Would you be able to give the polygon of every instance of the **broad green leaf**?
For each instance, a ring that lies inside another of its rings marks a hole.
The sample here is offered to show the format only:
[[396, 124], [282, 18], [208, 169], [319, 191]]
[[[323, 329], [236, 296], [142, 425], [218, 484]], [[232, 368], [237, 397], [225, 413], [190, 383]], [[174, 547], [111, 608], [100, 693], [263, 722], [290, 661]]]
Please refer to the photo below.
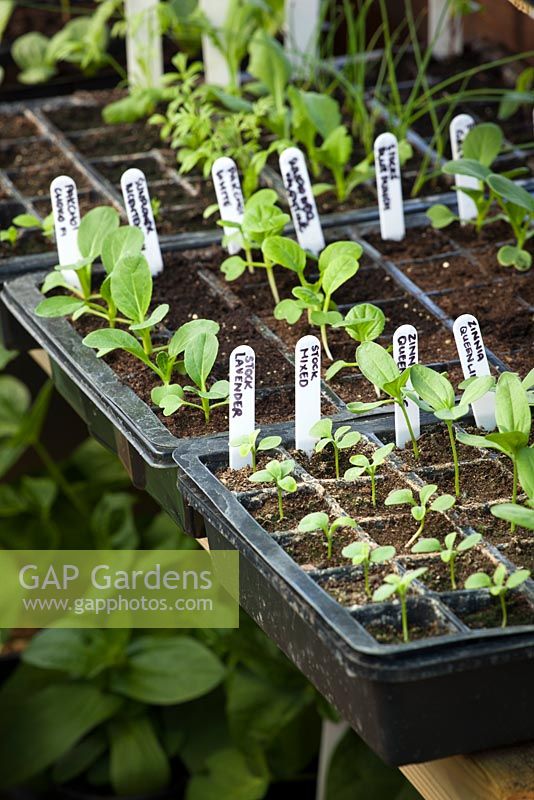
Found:
[[55, 783], [60, 784], [66, 783], [76, 778], [86, 771], [101, 756], [108, 750], [108, 742], [106, 737], [102, 731], [95, 731], [78, 743], [57, 762], [53, 769], [53, 779]]
[[451, 209], [444, 205], [440, 204], [436, 204], [428, 209], [426, 215], [429, 219], [433, 227], [437, 229], [441, 229], [448, 226], [458, 219], [457, 215], [454, 214]]
[[385, 500], [385, 505], [387, 506], [401, 504], [412, 504], [416, 501], [414, 501], [413, 493], [411, 489], [400, 489], [391, 491]]
[[522, 187], [509, 179], [497, 174], [492, 174], [487, 178], [487, 182], [495, 193], [511, 203], [524, 209], [530, 213], [534, 213], [534, 197]]
[[247, 268], [247, 263], [241, 256], [235, 255], [224, 260], [221, 266], [221, 270], [225, 276], [227, 281], [233, 281], [239, 278], [244, 273]]
[[184, 800], [261, 800], [266, 794], [269, 784], [269, 777], [264, 773], [259, 773], [254, 771], [252, 766], [240, 750], [227, 748], [218, 751], [206, 758], [205, 771], [197, 773], [190, 779]]
[[511, 574], [507, 580], [506, 585], [508, 589], [512, 589], [516, 588], [525, 582], [531, 575], [530, 571], [525, 569], [520, 569]]
[[342, 556], [349, 559], [353, 560], [353, 563], [359, 564], [369, 559], [371, 550], [370, 545], [366, 542], [354, 542], [342, 548]]
[[534, 500], [534, 449], [530, 447], [525, 447], [519, 451], [517, 458], [519, 477], [520, 484], [530, 500]]
[[455, 499], [452, 495], [448, 494], [443, 494], [435, 499], [430, 506], [430, 510], [442, 513], [450, 509], [456, 503]]
[[491, 512], [494, 516], [529, 530], [534, 530], [534, 509], [525, 507], [515, 504], [510, 503], [497, 505], [491, 507]]
[[291, 85], [287, 91], [294, 108], [294, 117], [301, 118], [300, 123], [304, 128], [312, 128], [313, 136], [317, 133], [324, 139], [341, 124], [342, 120], [338, 101], [326, 94], [302, 91]]
[[371, 563], [383, 563], [392, 559], [395, 555], [396, 551], [395, 547], [391, 546], [380, 546], [371, 550], [370, 557]]
[[445, 376], [438, 372], [422, 365], [417, 364], [412, 367], [410, 375], [413, 387], [419, 397], [423, 400], [434, 410], [454, 407], [455, 399], [454, 390], [450, 382]]
[[151, 795], [165, 789], [171, 781], [171, 768], [166, 754], [158, 739], [150, 718], [145, 715], [114, 720], [109, 726], [110, 740], [110, 772], [113, 788], [121, 796]]
[[319, 259], [319, 269], [322, 274], [331, 264], [338, 259], [343, 258], [348, 258], [358, 261], [362, 254], [363, 248], [359, 243], [351, 241], [342, 241], [329, 244], [321, 253]]
[[35, 314], [40, 317], [49, 318], [54, 318], [66, 316], [70, 316], [82, 308], [86, 304], [82, 299], [60, 295], [44, 299], [39, 303], [35, 309]]
[[287, 476], [278, 481], [279, 487], [288, 493], [292, 493], [296, 491], [297, 485], [295, 479], [291, 476]]
[[343, 327], [352, 339], [361, 343], [374, 340], [380, 336], [384, 329], [386, 321], [384, 313], [381, 309], [374, 305], [369, 303], [362, 303], [352, 307], [346, 315], [344, 320], [336, 324], [335, 327]]
[[472, 159], [489, 168], [499, 154], [501, 150], [503, 142], [503, 133], [500, 127], [493, 123], [481, 123], [472, 128], [468, 133], [464, 140], [462, 145], [463, 155], [464, 159]]
[[158, 386], [152, 389], [151, 394], [152, 401], [158, 406], [163, 409], [164, 416], [169, 416], [183, 406], [184, 402], [184, 390], [179, 384], [171, 384], [166, 386]]
[[168, 350], [171, 357], [175, 358], [183, 352], [191, 341], [202, 333], [210, 333], [214, 335], [218, 334], [220, 327], [218, 323], [211, 320], [203, 319], [196, 319], [183, 324], [175, 333], [170, 341]]
[[394, 594], [396, 590], [396, 586], [392, 584], [383, 584], [374, 591], [372, 600], [375, 602], [382, 602], [390, 598]]
[[529, 252], [517, 246], [505, 245], [500, 248], [497, 255], [498, 261], [502, 266], [512, 266], [519, 271], [528, 271], [532, 265], [532, 257]]
[[262, 252], [265, 258], [274, 264], [278, 264], [297, 273], [302, 273], [306, 266], [306, 253], [295, 241], [281, 236], [273, 236], [266, 239], [262, 245]]
[[77, 240], [79, 249], [82, 257], [92, 263], [101, 255], [103, 243], [107, 235], [115, 230], [119, 227], [120, 221], [119, 214], [114, 208], [102, 206], [93, 209], [83, 216], [79, 227]]
[[101, 357], [117, 349], [122, 349], [146, 363], [148, 358], [139, 342], [132, 335], [125, 331], [118, 329], [104, 329], [91, 332], [82, 340], [84, 344], [97, 350], [97, 357]]
[[31, 404], [31, 396], [29, 390], [26, 385], [13, 376], [7, 375], [0, 375], [0, 438], [2, 438], [14, 435], [18, 429]]
[[438, 488], [437, 484], [428, 484], [423, 487], [419, 490], [419, 494], [422, 505], [426, 505], [430, 499], [433, 494], [437, 492]]
[[207, 333], [203, 332], [189, 341], [185, 348], [184, 359], [185, 369], [188, 375], [198, 388], [203, 389], [210, 374], [216, 360], [219, 347], [217, 337], [212, 333]]
[[140, 331], [154, 327], [160, 323], [167, 315], [169, 311], [169, 305], [165, 303], [157, 306], [154, 310], [144, 321], [130, 326], [130, 330], [135, 331]]
[[108, 274], [112, 272], [115, 266], [126, 256], [131, 256], [140, 254], [144, 245], [144, 236], [141, 230], [132, 226], [122, 226], [106, 235], [102, 243], [102, 250], [101, 254], [103, 266]]
[[429, 553], [440, 552], [441, 549], [441, 545], [438, 539], [434, 538], [423, 538], [418, 540], [412, 548], [412, 553]]
[[299, 301], [288, 298], [279, 302], [275, 307], [273, 314], [274, 318], [278, 320], [284, 320], [291, 325], [296, 323], [301, 317], [304, 309]]
[[474, 533], [469, 535], [458, 544], [458, 551], [461, 552], [468, 550], [477, 545], [482, 539], [482, 535], [478, 533]]
[[528, 400], [520, 379], [515, 373], [505, 372], [500, 376], [497, 384], [495, 413], [498, 428], [501, 433], [520, 432], [528, 437], [531, 426], [531, 414]]
[[292, 66], [281, 45], [272, 37], [267, 34], [264, 30], [258, 29], [251, 40], [249, 47], [249, 59], [248, 70], [250, 74], [264, 85], [274, 100], [275, 109], [279, 110], [284, 105], [284, 95], [292, 74]]
[[474, 589], [481, 589], [490, 587], [492, 582], [490, 577], [486, 573], [481, 572], [475, 573], [469, 576], [465, 582], [465, 588], [469, 590]]
[[111, 274], [111, 292], [113, 300], [120, 312], [135, 323], [143, 323], [152, 298], [152, 278], [148, 262], [142, 254], [136, 255], [126, 255], [115, 265]]
[[443, 167], [443, 173], [450, 175], [462, 175], [472, 177], [481, 181], [484, 181], [491, 173], [490, 169], [477, 161], [472, 159], [463, 158], [461, 159], [447, 162]]
[[365, 342], [358, 347], [357, 352], [357, 361], [363, 375], [373, 384], [383, 389], [387, 384], [391, 384], [400, 377], [400, 372], [392, 356], [382, 347], [374, 342]]
[[386, 400], [381, 401], [377, 401], [366, 403], [358, 401], [354, 401], [347, 404], [347, 407], [350, 412], [355, 414], [366, 413], [375, 409], [381, 407], [390, 403], [392, 401]]
[[323, 512], [315, 512], [307, 515], [301, 520], [298, 526], [298, 530], [302, 532], [311, 532], [328, 529], [329, 523], [329, 518], [327, 514]]
[[326, 418], [320, 420], [313, 425], [309, 432], [310, 435], [314, 437], [325, 438], [332, 439], [333, 427], [333, 423], [331, 419]]
[[461, 405], [470, 405], [482, 397], [494, 387], [495, 379], [491, 376], [480, 376], [472, 380], [465, 389], [461, 399]]

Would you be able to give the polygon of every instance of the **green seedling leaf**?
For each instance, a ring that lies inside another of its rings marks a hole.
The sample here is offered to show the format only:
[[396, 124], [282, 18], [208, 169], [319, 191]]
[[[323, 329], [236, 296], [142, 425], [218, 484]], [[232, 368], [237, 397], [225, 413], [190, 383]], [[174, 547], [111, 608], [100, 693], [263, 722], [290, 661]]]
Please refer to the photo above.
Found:
[[87, 346], [97, 350], [97, 357], [102, 357], [117, 349], [123, 350], [129, 353], [145, 363], [147, 363], [148, 359], [140, 343], [132, 335], [125, 331], [118, 329], [103, 329], [91, 332], [83, 339], [83, 343]]
[[106, 235], [102, 243], [102, 250], [101, 254], [103, 266], [109, 275], [120, 261], [127, 256], [131, 256], [140, 255], [144, 245], [144, 236], [141, 230], [132, 226], [124, 226], [116, 229]]
[[35, 310], [35, 314], [40, 317], [47, 318], [54, 318], [68, 316], [72, 315], [85, 306], [85, 301], [76, 298], [64, 296], [55, 296], [43, 300], [38, 304]]
[[436, 204], [426, 211], [426, 215], [429, 219], [433, 227], [437, 229], [441, 229], [446, 227], [458, 220], [458, 216], [453, 213], [451, 209], [444, 205], [440, 204]]
[[127, 255], [115, 265], [111, 274], [111, 291], [112, 297], [118, 309], [136, 324], [143, 323], [149, 307], [152, 295], [152, 277], [148, 263], [143, 254], [137, 255]]

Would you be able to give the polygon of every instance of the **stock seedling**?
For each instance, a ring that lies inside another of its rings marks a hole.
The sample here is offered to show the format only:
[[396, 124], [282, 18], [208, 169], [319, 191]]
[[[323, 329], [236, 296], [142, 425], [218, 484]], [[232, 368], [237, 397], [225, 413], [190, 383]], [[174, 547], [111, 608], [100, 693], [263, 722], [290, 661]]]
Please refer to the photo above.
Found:
[[333, 537], [336, 530], [345, 527], [354, 528], [357, 524], [355, 520], [347, 516], [343, 516], [336, 519], [330, 524], [328, 515], [323, 512], [315, 512], [307, 515], [301, 520], [298, 526], [299, 531], [305, 533], [309, 533], [321, 530], [324, 534], [327, 544], [327, 557], [330, 561], [332, 555]]
[[407, 613], [407, 595], [413, 581], [417, 579], [427, 572], [427, 568], [422, 567], [406, 572], [403, 576], [392, 573], [386, 576], [382, 585], [373, 593], [373, 602], [383, 602], [396, 594], [399, 599], [401, 607], [402, 632], [404, 642], [409, 642], [409, 633]]
[[384, 563], [392, 560], [396, 553], [395, 547], [391, 546], [372, 547], [368, 542], [354, 542], [345, 547], [342, 551], [342, 555], [346, 558], [350, 559], [353, 565], [363, 567], [365, 591], [368, 596], [371, 597], [371, 589], [369, 581], [369, 573], [370, 565]]
[[520, 586], [529, 578], [531, 573], [527, 569], [518, 570], [507, 577], [505, 565], [499, 564], [492, 576], [482, 572], [475, 573], [467, 578], [465, 585], [465, 589], [488, 589], [491, 595], [499, 598], [502, 614], [502, 620], [501, 627], [506, 627], [508, 619], [508, 615], [506, 601], [506, 596], [509, 591]]
[[239, 447], [240, 455], [244, 458], [251, 454], [252, 459], [252, 469], [255, 470], [257, 462], [257, 452], [265, 452], [276, 448], [281, 444], [282, 440], [280, 436], [273, 436], [265, 437], [258, 441], [260, 429], [256, 429], [251, 433], [237, 438], [230, 442], [231, 447]]
[[291, 459], [287, 459], [283, 461], [274, 460], [267, 463], [265, 468], [254, 473], [248, 480], [257, 483], [273, 483], [277, 490], [278, 499], [279, 521], [283, 520], [284, 516], [283, 507], [283, 493], [294, 493], [297, 489], [297, 484], [292, 474], [296, 463]]
[[371, 495], [373, 507], [376, 507], [376, 474], [379, 467], [383, 465], [386, 460], [394, 449], [395, 445], [391, 443], [374, 451], [371, 461], [364, 455], [357, 455], [350, 457], [350, 464], [354, 466], [346, 471], [344, 477], [345, 481], [351, 481], [355, 480], [365, 473], [371, 478]]
[[452, 508], [455, 503], [455, 498], [449, 494], [438, 495], [430, 504], [430, 499], [438, 490], [438, 486], [434, 484], [429, 484], [422, 487], [419, 491], [419, 504], [415, 499], [411, 489], [392, 490], [385, 501], [385, 506], [400, 505], [407, 505], [411, 506], [411, 513], [414, 519], [420, 523], [418, 529], [412, 538], [408, 541], [406, 546], [409, 547], [415, 543], [423, 531], [426, 519], [429, 512], [443, 513]]
[[[361, 344], [362, 343], [376, 340], [383, 332], [386, 321], [384, 313], [380, 308], [369, 303], [363, 303], [354, 306], [349, 310], [343, 320], [334, 324], [333, 328], [344, 328], [350, 337], [355, 341]], [[357, 361], [352, 362], [348, 362], [341, 360], [336, 360], [329, 368], [326, 373], [326, 380], [331, 380], [340, 370], [351, 367], [355, 368], [358, 366]]]
[[361, 436], [359, 432], [351, 430], [350, 425], [342, 426], [333, 431], [333, 424], [331, 419], [324, 419], [318, 421], [309, 431], [310, 435], [314, 437], [320, 437], [315, 446], [315, 452], [321, 452], [328, 446], [332, 446], [334, 454], [336, 479], [340, 479], [339, 456], [340, 450], [350, 449], [359, 443]]
[[447, 534], [444, 540], [444, 545], [443, 547], [437, 538], [424, 538], [419, 540], [412, 549], [412, 553], [439, 553], [441, 559], [445, 564], [449, 564], [451, 586], [452, 590], [456, 590], [457, 586], [456, 581], [455, 566], [456, 560], [460, 555], [476, 546], [482, 539], [482, 535], [478, 533], [474, 533], [461, 540], [455, 548], [455, 543], [458, 535], [455, 531]]

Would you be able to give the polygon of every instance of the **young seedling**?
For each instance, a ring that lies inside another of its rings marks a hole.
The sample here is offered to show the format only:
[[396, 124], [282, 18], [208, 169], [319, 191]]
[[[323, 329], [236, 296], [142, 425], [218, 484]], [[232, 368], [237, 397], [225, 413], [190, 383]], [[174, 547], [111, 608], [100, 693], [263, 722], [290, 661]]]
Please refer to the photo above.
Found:
[[527, 271], [532, 265], [532, 257], [529, 251], [525, 249], [525, 244], [534, 234], [532, 223], [534, 219], [534, 198], [522, 187], [506, 176], [491, 174], [486, 180], [501, 208], [502, 213], [500, 217], [505, 219], [511, 227], [516, 240], [515, 245], [506, 245], [500, 248], [497, 255], [498, 261], [502, 266], [512, 266], [519, 271]]
[[371, 478], [371, 497], [373, 507], [376, 507], [376, 474], [379, 467], [383, 465], [391, 453], [394, 449], [395, 445], [391, 443], [375, 450], [370, 461], [364, 454], [351, 456], [349, 460], [353, 466], [346, 471], [344, 477], [345, 481], [354, 481], [365, 473]]
[[519, 481], [527, 496], [527, 500], [526, 505], [512, 504], [508, 503], [495, 505], [491, 507], [491, 513], [496, 517], [510, 522], [514, 527], [518, 525], [528, 530], [534, 530], [534, 449], [531, 447], [526, 447], [519, 451], [517, 460], [518, 464], [518, 473]]
[[475, 573], [469, 576], [465, 583], [465, 588], [470, 590], [477, 589], [488, 589], [491, 595], [499, 598], [502, 614], [502, 618], [501, 627], [506, 627], [508, 620], [508, 613], [506, 601], [506, 595], [511, 590], [517, 588], [525, 582], [530, 576], [530, 571], [525, 569], [518, 570], [507, 577], [506, 567], [502, 564], [499, 564], [492, 576], [482, 572]]
[[365, 591], [370, 598], [372, 594], [369, 579], [369, 573], [370, 565], [384, 563], [392, 560], [397, 552], [394, 546], [388, 546], [372, 547], [369, 543], [363, 542], [353, 542], [341, 550], [343, 557], [350, 559], [353, 565], [363, 567]]
[[468, 381], [464, 392], [457, 407], [455, 403], [455, 392], [453, 386], [445, 375], [422, 365], [413, 365], [411, 372], [411, 381], [415, 393], [408, 392], [409, 396], [425, 411], [433, 413], [436, 418], [444, 422], [447, 428], [454, 465], [456, 498], [460, 496], [459, 463], [453, 426], [453, 422], [469, 413], [470, 405], [491, 390], [495, 382], [493, 377], [489, 376], [476, 377]]
[[365, 413], [373, 409], [392, 403], [396, 404], [402, 411], [411, 439], [414, 457], [419, 459], [419, 450], [412, 426], [404, 402], [407, 394], [406, 385], [410, 377], [411, 366], [401, 372], [394, 360], [387, 350], [375, 342], [366, 342], [358, 347], [356, 354], [358, 364], [362, 373], [374, 386], [387, 395], [387, 399], [366, 403], [357, 401], [348, 403], [348, 409], [355, 414]]
[[321, 512], [315, 512], [307, 515], [301, 520], [298, 526], [299, 531], [305, 533], [309, 533], [321, 530], [324, 534], [327, 544], [327, 557], [329, 561], [332, 557], [333, 536], [338, 529], [346, 527], [353, 528], [357, 525], [356, 521], [350, 517], [346, 516], [342, 516], [336, 519], [330, 524], [328, 514]]
[[293, 459], [287, 459], [283, 461], [274, 460], [267, 463], [264, 469], [258, 471], [251, 475], [249, 480], [256, 483], [267, 483], [274, 484], [277, 490], [278, 499], [279, 521], [283, 520], [284, 516], [283, 505], [283, 493], [294, 493], [297, 489], [297, 484], [294, 478], [291, 474], [294, 471], [295, 463]]
[[413, 582], [427, 572], [427, 568], [422, 567], [406, 572], [403, 576], [393, 573], [386, 576], [382, 585], [374, 591], [373, 596], [373, 602], [383, 602], [396, 594], [399, 599], [401, 607], [402, 633], [404, 642], [409, 642], [409, 632], [407, 610], [407, 595]]
[[[384, 313], [380, 308], [369, 303], [363, 303], [354, 306], [348, 311], [344, 319], [336, 323], [331, 327], [338, 328], [343, 328], [352, 339], [360, 344], [376, 340], [383, 332], [386, 321]], [[336, 360], [329, 368], [326, 373], [326, 380], [331, 380], [344, 368], [358, 368], [357, 361], [351, 362]]]
[[457, 589], [455, 566], [457, 558], [463, 553], [475, 547], [482, 539], [482, 535], [478, 533], [474, 533], [463, 539], [455, 546], [458, 535], [455, 531], [445, 535], [444, 543], [444, 547], [437, 538], [424, 538], [419, 540], [412, 549], [412, 553], [439, 553], [441, 559], [445, 564], [449, 564], [449, 568], [451, 585], [452, 591]]
[[412, 546], [422, 534], [428, 513], [430, 512], [443, 513], [452, 508], [456, 502], [454, 497], [449, 494], [445, 494], [439, 495], [430, 503], [432, 496], [438, 492], [438, 486], [434, 484], [428, 484], [419, 489], [419, 502], [415, 499], [411, 489], [392, 490], [385, 501], [385, 506], [402, 505], [409, 505], [411, 508], [411, 513], [414, 519], [419, 523], [419, 527], [413, 537], [407, 542], [406, 547]]
[[240, 455], [245, 458], [251, 455], [252, 459], [252, 468], [255, 472], [257, 463], [257, 453], [264, 452], [277, 448], [282, 443], [282, 438], [278, 436], [273, 436], [265, 437], [258, 441], [260, 429], [256, 429], [250, 434], [241, 436], [230, 442], [231, 447], [239, 447]]
[[339, 456], [341, 450], [349, 449], [358, 444], [361, 439], [361, 433], [351, 430], [350, 426], [341, 426], [334, 431], [333, 428], [333, 423], [331, 419], [321, 419], [308, 431], [312, 437], [319, 437], [319, 441], [315, 445], [315, 452], [322, 452], [327, 446], [332, 446], [334, 453], [335, 469], [336, 479], [340, 478]]

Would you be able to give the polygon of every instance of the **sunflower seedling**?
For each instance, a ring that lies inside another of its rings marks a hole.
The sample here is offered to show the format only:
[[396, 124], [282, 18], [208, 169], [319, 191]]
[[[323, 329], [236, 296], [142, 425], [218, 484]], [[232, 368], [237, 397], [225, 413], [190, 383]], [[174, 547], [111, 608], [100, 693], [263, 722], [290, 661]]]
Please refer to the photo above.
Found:
[[406, 572], [403, 576], [393, 573], [386, 576], [382, 585], [375, 590], [373, 597], [373, 602], [384, 602], [395, 594], [397, 595], [400, 602], [401, 608], [402, 633], [404, 642], [409, 642], [409, 633], [407, 609], [407, 596], [412, 583], [427, 572], [427, 568], [423, 567]]
[[256, 472], [250, 476], [249, 480], [255, 483], [267, 483], [274, 484], [277, 491], [278, 499], [279, 521], [283, 520], [284, 516], [283, 507], [283, 492], [290, 494], [296, 492], [297, 488], [297, 484], [292, 474], [296, 462], [292, 459], [287, 459], [283, 461], [272, 460], [266, 464], [265, 468]]
[[370, 598], [372, 594], [369, 579], [369, 570], [371, 565], [384, 563], [392, 560], [397, 552], [394, 546], [386, 546], [372, 547], [368, 542], [354, 542], [343, 548], [342, 553], [343, 557], [350, 559], [354, 566], [362, 566], [363, 570], [365, 591]]
[[410, 505], [412, 517], [419, 523], [419, 527], [413, 537], [407, 542], [406, 547], [412, 546], [417, 540], [423, 532], [428, 512], [444, 513], [453, 507], [456, 501], [452, 495], [448, 494], [437, 495], [431, 503], [432, 496], [436, 494], [438, 490], [438, 486], [434, 484], [428, 484], [419, 489], [419, 503], [414, 497], [412, 489], [400, 489], [391, 491], [385, 501], [385, 506], [402, 505]]
[[506, 596], [510, 590], [517, 588], [525, 582], [530, 576], [530, 571], [525, 569], [519, 570], [508, 576], [504, 564], [499, 564], [492, 576], [482, 572], [475, 573], [469, 576], [465, 583], [465, 588], [470, 590], [477, 589], [488, 589], [491, 595], [499, 598], [502, 614], [502, 618], [501, 627], [506, 627], [508, 620], [508, 613], [506, 601]]
[[478, 533], [474, 533], [463, 539], [455, 546], [458, 535], [455, 531], [445, 535], [444, 543], [444, 547], [437, 538], [424, 538], [419, 540], [412, 549], [412, 553], [426, 553], [428, 554], [439, 553], [441, 559], [444, 563], [449, 565], [450, 578], [452, 591], [457, 589], [455, 566], [457, 558], [463, 553], [475, 547], [482, 539], [482, 535]]
[[298, 532], [309, 533], [321, 530], [323, 532], [327, 543], [327, 557], [329, 561], [332, 557], [332, 551], [334, 534], [338, 529], [346, 527], [353, 528], [357, 525], [356, 521], [350, 517], [346, 516], [342, 516], [336, 519], [331, 524], [327, 514], [323, 512], [315, 512], [307, 515], [300, 521], [298, 528]]
[[344, 477], [345, 481], [354, 481], [365, 473], [371, 478], [371, 497], [373, 507], [376, 507], [376, 475], [379, 467], [383, 465], [391, 453], [394, 449], [395, 445], [391, 443], [375, 450], [370, 461], [365, 455], [361, 454], [350, 457], [349, 461], [353, 466], [346, 471]]
[[252, 468], [255, 472], [257, 463], [257, 453], [264, 452], [277, 448], [282, 443], [282, 438], [278, 436], [271, 436], [258, 440], [260, 429], [256, 429], [250, 434], [241, 436], [230, 442], [230, 447], [238, 447], [241, 456], [245, 458], [251, 455], [252, 459]]
[[334, 453], [335, 470], [336, 478], [340, 478], [339, 456], [341, 450], [349, 449], [358, 444], [361, 439], [361, 433], [351, 430], [350, 426], [341, 426], [334, 431], [332, 420], [328, 419], [323, 419], [314, 424], [309, 432], [311, 437], [320, 437], [314, 448], [317, 453], [322, 452], [327, 446], [332, 446]]

